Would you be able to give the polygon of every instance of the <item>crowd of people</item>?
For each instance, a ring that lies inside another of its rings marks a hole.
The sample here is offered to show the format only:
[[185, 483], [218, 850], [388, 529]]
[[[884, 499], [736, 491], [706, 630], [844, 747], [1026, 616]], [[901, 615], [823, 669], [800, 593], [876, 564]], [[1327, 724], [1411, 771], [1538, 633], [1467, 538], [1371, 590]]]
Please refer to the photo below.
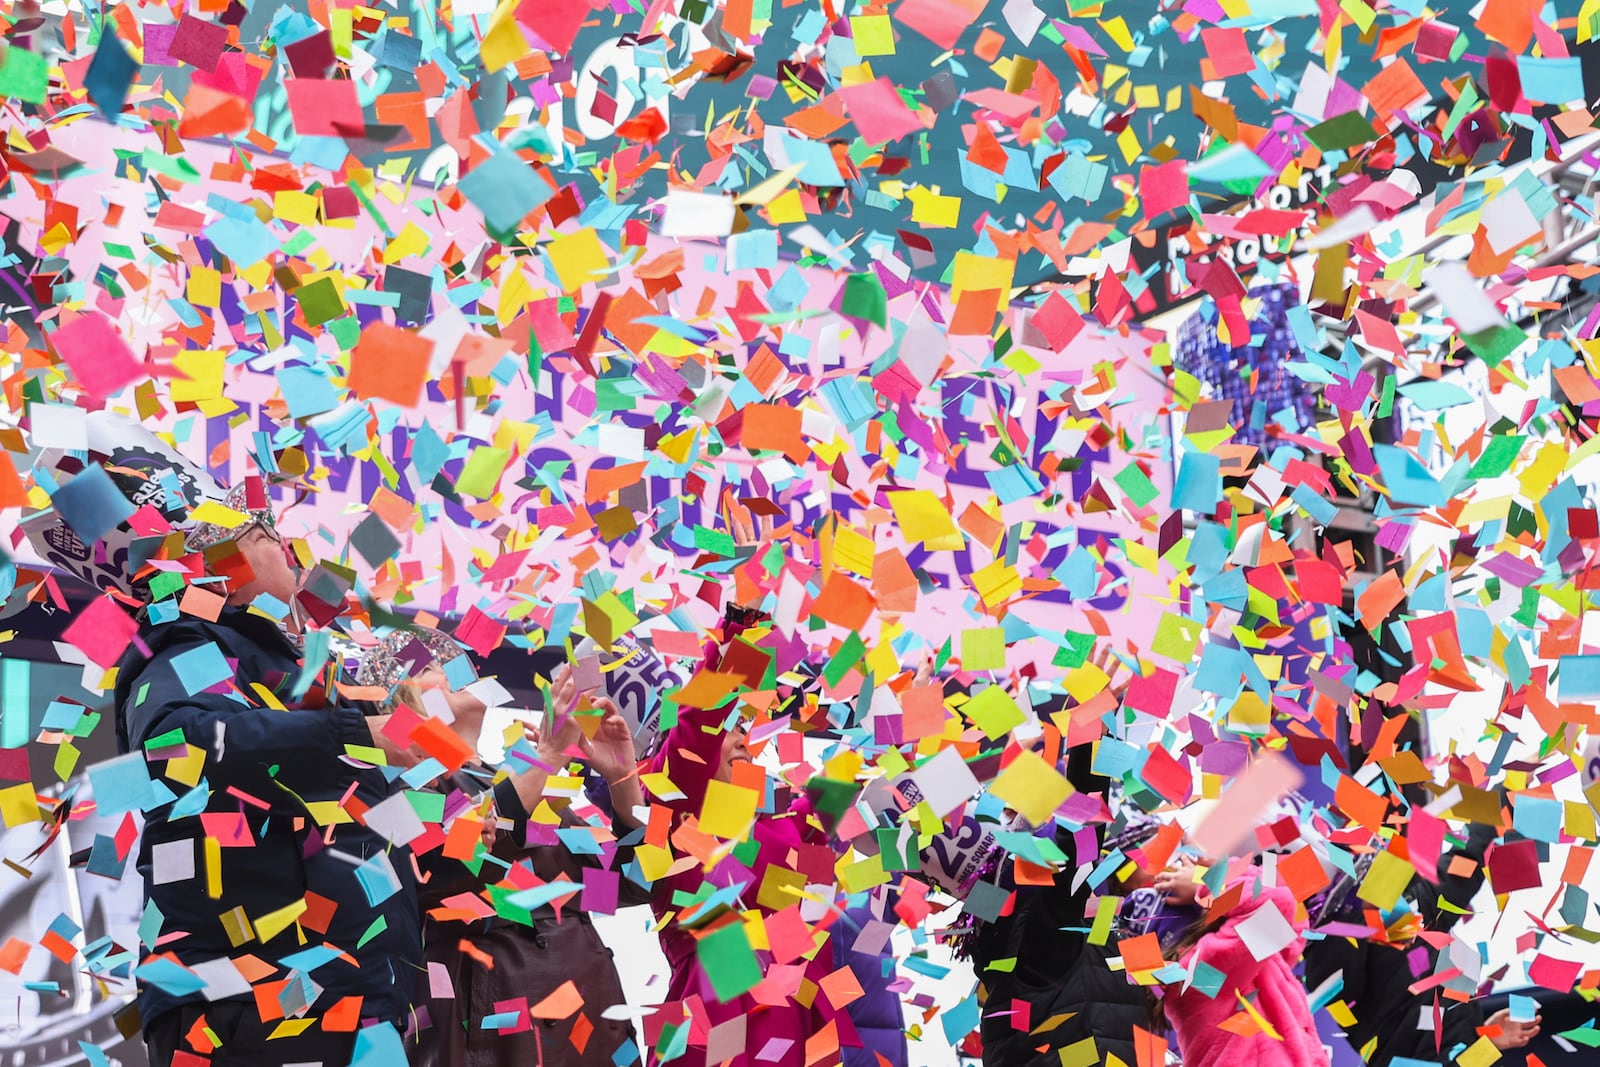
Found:
[[[569, 663], [547, 681], [541, 724], [513, 730], [499, 767], [478, 755], [487, 710], [473, 654], [443, 631], [419, 625], [373, 634], [344, 658], [311, 620], [301, 563], [280, 533], [260, 485], [251, 481], [227, 495], [231, 524], [191, 521], [192, 500], [168, 493], [159, 547], [130, 564], [119, 598], [140, 623], [116, 676], [116, 726], [122, 750], [145, 755], [153, 777], [191, 785], [148, 811], [137, 860], [150, 907], [137, 1007], [153, 1064], [627, 1064], [901, 1067], [922, 1059], [909, 1044], [888, 927], [919, 924], [936, 906], [918, 869], [856, 893], [836, 886], [842, 812], [823, 797], [764, 771], [743, 693], [762, 687], [772, 626], [758, 604], [730, 605], [706, 641], [697, 676], [724, 680], [724, 696], [677, 704], [675, 720], [643, 733]], [[1001, 763], [1026, 750], [1060, 768], [1085, 803], [1036, 825], [1016, 811], [989, 812], [992, 832], [963, 879], [937, 887], [958, 899], [960, 917], [939, 935], [976, 971], [982, 1020], [970, 1048], [992, 1067], [1075, 1064], [1328, 1064], [1313, 1012], [1337, 997], [1348, 1009], [1345, 1038], [1375, 1066], [1401, 1058], [1442, 1064], [1482, 1037], [1503, 1049], [1527, 1044], [1540, 1020], [1482, 1015], [1472, 989], [1417, 985], [1436, 960], [1437, 934], [1470, 909], [1497, 826], [1474, 823], [1385, 910], [1358, 896], [1369, 855], [1351, 873], [1325, 861], [1326, 828], [1288, 796], [1231, 855], [1204, 856], [1179, 812], [1147, 811], [1096, 770], [1095, 744], [1070, 744], [1049, 724], [1007, 737]], [[586, 900], [651, 906], [671, 978], [635, 1033], [614, 958], [576, 894]], [[226, 603], [210, 615], [183, 611], [151, 578], [174, 573], [223, 586]], [[739, 787], [762, 798], [743, 834], [717, 836], [701, 825]], [[1297, 892], [1277, 872], [1304, 848], [1318, 858], [1314, 892]], [[122, 467], [108, 473], [132, 500], [163, 473]], [[928, 662], [892, 684], [926, 684]], [[582, 796], [559, 784], [582, 776], [592, 785]]]

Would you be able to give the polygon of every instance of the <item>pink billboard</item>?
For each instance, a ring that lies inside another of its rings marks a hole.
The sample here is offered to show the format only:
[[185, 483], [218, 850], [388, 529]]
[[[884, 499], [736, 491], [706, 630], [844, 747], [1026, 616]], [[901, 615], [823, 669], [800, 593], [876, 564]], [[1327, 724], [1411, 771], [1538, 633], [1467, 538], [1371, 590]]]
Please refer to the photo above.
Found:
[[[0, 207], [83, 277], [103, 268], [109, 249], [160, 248], [143, 285], [97, 304], [150, 365], [174, 369], [174, 411], [126, 389], [108, 404], [173, 435], [179, 449], [231, 485], [256, 470], [260, 457], [305, 457], [297, 488], [276, 488], [286, 527], [315, 557], [347, 565], [370, 594], [405, 609], [487, 617], [538, 639], [582, 626], [581, 599], [627, 589], [651, 630], [687, 632], [716, 619], [703, 587], [728, 580], [708, 559], [731, 548], [729, 510], [754, 526], [794, 524], [789, 563], [769, 587], [792, 626], [832, 574], [861, 592], [806, 641], [821, 651], [856, 629], [869, 647], [907, 633], [934, 647], [972, 630], [1005, 627], [1007, 667], [1035, 666], [1046, 677], [1070, 633], [1102, 632], [1145, 649], [1171, 599], [1170, 571], [1157, 560], [1156, 503], [1172, 489], [1163, 379], [1150, 357], [1159, 335], [1082, 320], [1063, 342], [1058, 321], [1039, 329], [1028, 306], [1003, 300], [987, 333], [952, 333], [965, 290], [1010, 289], [1008, 260], [963, 253], [948, 287], [911, 282], [903, 264], [870, 240], [849, 243], [809, 231], [754, 231], [702, 242], [656, 238], [623, 205], [591, 204], [515, 255], [487, 239], [477, 209], [449, 192], [372, 180], [353, 215], [330, 219], [326, 201], [251, 179], [272, 162], [258, 155], [246, 169], [222, 147], [193, 144], [182, 166], [152, 151], [153, 135], [80, 120], [55, 139], [86, 167], [56, 184], [50, 209], [25, 192]], [[426, 322], [427, 386], [413, 406], [352, 395], [352, 344], [405, 317]], [[133, 183], [99, 183], [97, 172], [160, 160], [165, 198], [144, 197]], [[344, 313], [350, 327], [311, 328], [311, 286]], [[297, 275], [294, 309], [272, 264], [288, 261]], [[685, 650], [685, 638], [663, 637], [662, 651]]]

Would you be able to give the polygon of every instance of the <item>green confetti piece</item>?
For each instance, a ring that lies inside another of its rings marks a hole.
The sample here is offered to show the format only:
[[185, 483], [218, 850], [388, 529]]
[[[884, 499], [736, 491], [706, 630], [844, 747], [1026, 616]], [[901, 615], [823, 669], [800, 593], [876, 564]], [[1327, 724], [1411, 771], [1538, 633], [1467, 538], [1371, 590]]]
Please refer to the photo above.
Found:
[[358, 940], [357, 949], [364, 947], [367, 943], [387, 929], [387, 919], [380, 914], [377, 919], [371, 924]]
[[848, 317], [867, 321], [884, 328], [888, 321], [887, 295], [877, 275], [871, 272], [850, 275], [846, 280], [841, 303], [841, 312]]
[[1462, 335], [1467, 347], [1490, 367], [1495, 367], [1527, 340], [1527, 333], [1508, 323], [1502, 323], [1492, 328], [1468, 335]]
[[49, 82], [49, 63], [44, 57], [16, 46], [12, 46], [7, 49], [4, 60], [0, 65], [0, 94], [8, 98], [36, 104], [45, 103]]
[[1331, 118], [1308, 129], [1305, 136], [1324, 152], [1351, 148], [1369, 143], [1379, 135], [1369, 119], [1355, 110]]
[[718, 1000], [725, 1003], [749, 991], [762, 980], [763, 970], [752, 949], [743, 924], [737, 922], [699, 938], [696, 947], [697, 959]]
[[1159, 490], [1136, 463], [1131, 463], [1115, 476], [1114, 481], [1135, 506], [1141, 508], [1146, 507], [1159, 496]]

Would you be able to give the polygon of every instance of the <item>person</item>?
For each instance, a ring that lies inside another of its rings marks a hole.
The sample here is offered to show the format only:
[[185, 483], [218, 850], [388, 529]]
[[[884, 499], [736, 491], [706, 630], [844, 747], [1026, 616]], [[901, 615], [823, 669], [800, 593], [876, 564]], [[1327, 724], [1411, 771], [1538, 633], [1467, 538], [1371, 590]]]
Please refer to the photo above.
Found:
[[[1120, 937], [1133, 937], [1154, 934], [1163, 952], [1169, 951], [1188, 930], [1203, 917], [1203, 912], [1194, 904], [1192, 895], [1172, 891], [1189, 880], [1184, 870], [1192, 864], [1185, 857], [1179, 857], [1177, 862], [1160, 871], [1151, 872], [1138, 865], [1128, 877], [1113, 879], [1112, 893], [1123, 897], [1117, 913], [1116, 928]], [[1124, 808], [1122, 829], [1106, 840], [1105, 851], [1136, 849], [1145, 844], [1158, 832], [1163, 824], [1159, 819]]]
[[846, 1011], [861, 1041], [860, 1047], [843, 1048], [842, 1067], [908, 1067], [909, 1057], [904, 1025], [904, 1014], [894, 978], [894, 956], [887, 935], [876, 952], [857, 949], [854, 939], [875, 921], [882, 921], [881, 907], [892, 906], [890, 893], [874, 894], [868, 901], [846, 907], [830, 933], [834, 968], [850, 968], [862, 994], [845, 1005]]
[[1262, 885], [1259, 868], [1253, 867], [1229, 881], [1221, 896], [1213, 900], [1207, 888], [1176, 872], [1163, 872], [1154, 885], [1175, 898], [1180, 884], [1195, 887], [1195, 903], [1208, 912], [1163, 954], [1186, 968], [1197, 979], [1167, 986], [1159, 1003], [1175, 1036], [1184, 1067], [1267, 1063], [1289, 1067], [1327, 1067], [1329, 1060], [1313, 1021], [1306, 992], [1294, 973], [1305, 943], [1306, 915], [1287, 887]]
[[[1129, 1064], [1137, 1062], [1134, 1028], [1148, 1023], [1148, 997], [1108, 965], [1116, 944], [1095, 945], [1090, 941], [1087, 908], [1092, 889], [1079, 870], [1098, 861], [1098, 832], [1086, 829], [1096, 851], [1084, 852], [1080, 833], [1057, 822], [1034, 832], [1048, 837], [1068, 860], [1047, 884], [1017, 884], [1003, 847], [994, 846], [979, 868], [978, 878], [1011, 893], [1008, 907], [986, 921], [967, 914], [953, 945], [956, 958], [970, 958], [980, 981], [982, 1061], [986, 1067], [1059, 1067], [1062, 1049], [1092, 1040], [1096, 1062], [1108, 1062], [1112, 1055]], [[1105, 792], [1110, 781], [1091, 772], [1092, 745], [1080, 745], [1068, 750], [1067, 778], [1078, 792]]]
[[[421, 957], [420, 925], [410, 856], [361, 817], [398, 793], [382, 769], [357, 758], [383, 743], [330, 683], [297, 688], [303, 664], [297, 599], [301, 571], [277, 528], [261, 482], [250, 478], [219, 501], [245, 519], [233, 528], [193, 522], [191, 510], [221, 488], [136, 425], [107, 416], [94, 432], [116, 430], [120, 437], [79, 454], [41, 454], [34, 475], [60, 490], [82, 478], [107, 479], [135, 514], [113, 527], [95, 530], [89, 547], [46, 515], [35, 523], [41, 542], [61, 551], [52, 561], [97, 584], [110, 586], [138, 612], [138, 632], [116, 668], [114, 700], [118, 749], [131, 761], [125, 782], [149, 775], [145, 821], [136, 856], [147, 906], [142, 934], [151, 952], [137, 965], [137, 1008], [152, 1065], [209, 1061], [218, 1067], [296, 1063], [348, 1064], [358, 1050], [397, 1049]], [[217, 600], [179, 598], [187, 590], [219, 590]]]
[[[612, 832], [579, 819], [569, 803], [545, 791], [549, 775], [579, 753], [608, 781], [617, 828], [636, 829], [643, 798], [636, 772], [631, 729], [611, 699], [594, 701], [602, 714], [591, 739], [573, 713], [579, 696], [570, 670], [558, 672], [542, 730], [528, 729], [539, 761], [514, 774], [497, 776], [475, 755], [430, 786], [446, 796], [447, 823], [435, 846], [418, 852], [425, 879], [422, 888], [426, 972], [420, 976], [416, 1026], [409, 1040], [413, 1067], [492, 1067], [540, 1063], [547, 1067], [612, 1067], [620, 1050], [635, 1046], [631, 1024], [612, 1015], [625, 999], [615, 962], [587, 912], [571, 897], [536, 905], [520, 915], [513, 904], [481, 917], [461, 903], [462, 896], [498, 897], [485, 883], [517, 888], [566, 880], [577, 886], [613, 884], [621, 904], [648, 903], [648, 892], [626, 877], [594, 878], [593, 872], [615, 872], [631, 858], [631, 848], [619, 848]], [[388, 707], [427, 711], [432, 689], [451, 717], [448, 727], [464, 748], [477, 753], [487, 707], [470, 689], [477, 676], [464, 649], [437, 629], [419, 627], [391, 632], [362, 657], [357, 684], [390, 690]], [[446, 844], [458, 819], [481, 821], [484, 849], [464, 854]], [[536, 1019], [529, 1013], [548, 998], [559, 998], [566, 984], [573, 984], [577, 1007]], [[530, 814], [546, 803], [557, 810], [560, 830]], [[484, 1026], [490, 1016], [498, 1016], [499, 1026]], [[576, 851], [564, 841], [584, 842]], [[465, 666], [454, 685], [451, 674]]]
[[[710, 975], [699, 961], [700, 944], [739, 921], [738, 909], [751, 908], [768, 918], [790, 909], [804, 923], [801, 898], [776, 886], [831, 883], [834, 878], [834, 851], [805, 797], [777, 811], [757, 814], [748, 832], [748, 847], [703, 852], [706, 863], [681, 859], [655, 883], [652, 904], [659, 920], [661, 946], [670, 968], [665, 1001], [649, 1025], [654, 1062], [693, 1067], [716, 1063], [732, 1067], [824, 1067], [841, 1062], [842, 1050], [863, 1046], [848, 1011], [832, 1006], [820, 983], [832, 971], [831, 954], [793, 955], [776, 947], [750, 952], [762, 977], [780, 981], [758, 1000], [749, 992], [729, 992], [725, 974]], [[672, 792], [652, 795], [652, 803], [673, 813], [667, 841], [698, 850], [710, 836], [696, 829], [713, 783], [732, 784], [753, 761], [742, 719], [724, 729], [736, 703], [727, 699], [714, 708], [679, 707], [677, 721], [662, 737], [649, 762], [650, 772], [671, 781]], [[745, 669], [762, 654], [740, 638], [768, 620], [759, 609], [736, 605], [728, 608], [719, 634], [707, 641], [702, 662], [706, 671]], [[828, 929], [838, 918], [830, 903], [829, 911], [814, 922]], [[819, 987], [812, 997], [799, 994], [804, 981]], [[727, 896], [733, 903], [717, 906]]]
[[[1453, 1063], [1456, 1050], [1477, 1041], [1481, 1029], [1487, 1030], [1492, 1043], [1502, 1051], [1526, 1046], [1539, 1032], [1541, 1020], [1512, 1020], [1506, 1008], [1485, 1020], [1478, 1002], [1437, 998], [1433, 991], [1413, 992], [1413, 953], [1425, 953], [1426, 973], [1434, 972], [1440, 950], [1417, 929], [1449, 933], [1484, 882], [1483, 859], [1496, 834], [1495, 826], [1469, 822], [1464, 842], [1441, 853], [1433, 881], [1413, 876], [1401, 899], [1403, 915], [1383, 916], [1384, 937], [1354, 938], [1330, 934], [1308, 944], [1305, 954], [1305, 983], [1314, 990], [1335, 979], [1342, 981], [1340, 995], [1356, 1020], [1346, 1031], [1347, 1040], [1359, 1051], [1372, 1047], [1366, 1058], [1371, 1067], [1387, 1067], [1396, 1057], [1435, 1063]], [[1368, 853], [1358, 862], [1355, 877], [1343, 876], [1312, 901], [1317, 926], [1333, 923], [1371, 927], [1364, 906], [1353, 891], [1364, 878], [1376, 853]], [[1387, 930], [1399, 928], [1405, 931], [1391, 942]], [[1460, 860], [1471, 861], [1470, 873], [1461, 873]]]

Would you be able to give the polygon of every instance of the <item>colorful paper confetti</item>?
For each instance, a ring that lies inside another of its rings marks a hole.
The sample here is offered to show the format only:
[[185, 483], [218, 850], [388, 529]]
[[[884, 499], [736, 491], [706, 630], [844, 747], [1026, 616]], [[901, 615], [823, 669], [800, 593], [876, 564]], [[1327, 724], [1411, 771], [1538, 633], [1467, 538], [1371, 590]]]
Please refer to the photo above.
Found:
[[0, 985], [24, 1051], [70, 1038], [96, 1064], [127, 1034], [170, 1058], [268, 1046], [295, 1062], [464, 1062], [469, 1046], [522, 1062], [780, 1065], [1097, 1063], [1581, 1063], [1595, 1045], [1594, 850], [1600, 775], [1600, 352], [1593, 107], [1600, 7], [1588, 0], [1035, 4], [1027, 0], [535, 2], [299, 6], [8, 5], [2, 49], [0, 522], [6, 534], [0, 643]]

